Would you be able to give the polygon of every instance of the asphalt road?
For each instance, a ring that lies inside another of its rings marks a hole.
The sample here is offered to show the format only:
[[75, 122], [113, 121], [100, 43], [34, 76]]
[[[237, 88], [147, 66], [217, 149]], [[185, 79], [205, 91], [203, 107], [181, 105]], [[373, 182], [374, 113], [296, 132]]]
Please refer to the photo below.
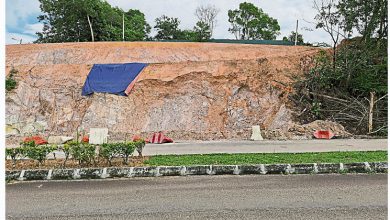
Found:
[[358, 175], [288, 175], [262, 176], [258, 175], [240, 176], [202, 176], [162, 178], [142, 178], [119, 180], [74, 181], [56, 182], [29, 182], [6, 185], [6, 213], [9, 219], [387, 219], [387, 174], [372, 174]]

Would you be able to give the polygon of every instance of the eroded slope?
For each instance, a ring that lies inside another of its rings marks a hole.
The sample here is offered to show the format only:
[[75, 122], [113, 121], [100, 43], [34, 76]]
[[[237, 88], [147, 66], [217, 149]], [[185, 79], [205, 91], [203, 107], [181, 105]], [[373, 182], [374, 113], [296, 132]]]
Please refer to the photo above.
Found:
[[[112, 139], [128, 139], [135, 133], [148, 134], [162, 130], [175, 139], [244, 139], [250, 137], [251, 125], [259, 125], [266, 131], [264, 135], [269, 135], [275, 131], [286, 130], [293, 124], [287, 102], [287, 95], [290, 91], [289, 84], [293, 75], [301, 74], [303, 68], [317, 50], [308, 47], [198, 43], [148, 43], [144, 42], [122, 43], [81, 43], [14, 45], [6, 47], [6, 59], [7, 73], [12, 67], [19, 71], [17, 75], [18, 88], [6, 94], [6, 120], [9, 143], [15, 141], [19, 138], [30, 134], [55, 135], [72, 135], [78, 128], [88, 131], [90, 127], [108, 127]], [[104, 94], [95, 94], [90, 97], [81, 97], [81, 89], [90, 69], [94, 63], [124, 63], [126, 62], [146, 62], [150, 64], [143, 72], [132, 93], [127, 97]]]

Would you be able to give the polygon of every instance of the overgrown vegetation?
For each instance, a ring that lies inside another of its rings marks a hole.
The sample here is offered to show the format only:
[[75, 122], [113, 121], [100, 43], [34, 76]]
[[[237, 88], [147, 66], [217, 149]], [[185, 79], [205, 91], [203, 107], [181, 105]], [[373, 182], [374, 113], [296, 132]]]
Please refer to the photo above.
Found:
[[[332, 50], [321, 51], [314, 59], [304, 77], [297, 79], [295, 86], [296, 94], [291, 97], [297, 107], [297, 117], [303, 124], [318, 119], [336, 121], [345, 126], [348, 131], [354, 134], [387, 135], [388, 124], [387, 119], [388, 100], [387, 71], [387, 3], [381, 0], [371, 2], [343, 0], [337, 3], [331, 0], [323, 0], [315, 5], [318, 11], [317, 20], [317, 27], [325, 30], [329, 35], [334, 43]], [[361, 36], [351, 38], [354, 31]]]
[[[66, 162], [71, 158], [77, 161], [79, 166], [87, 166], [96, 165], [100, 157], [106, 160], [108, 165], [112, 167], [112, 160], [115, 158], [122, 158], [125, 165], [129, 165], [129, 159], [133, 154], [136, 149], [140, 157], [142, 157], [142, 152], [146, 142], [142, 139], [134, 142], [125, 142], [109, 143], [98, 146], [86, 143], [74, 141], [65, 144], [61, 146], [49, 145], [36, 145], [34, 141], [20, 143], [22, 147], [6, 149], [6, 156], [12, 159], [13, 166], [14, 168], [18, 160], [26, 157], [37, 161], [38, 166], [45, 164], [48, 154], [52, 153], [57, 150], [59, 150], [63, 152], [65, 156], [62, 166], [64, 169], [66, 166]], [[98, 147], [99, 151], [96, 151]]]
[[15, 68], [11, 67], [13, 68], [11, 69], [9, 74], [6, 78], [6, 90], [9, 91], [10, 91], [16, 88], [17, 84], [17, 83], [14, 77], [15, 77], [15, 76], [18, 72]]
[[150, 157], [150, 159], [145, 161], [145, 164], [152, 166], [173, 166], [196, 165], [229, 165], [252, 164], [279, 164], [292, 163], [290, 164], [299, 163], [341, 163], [364, 162], [382, 162], [387, 161], [387, 151], [379, 151], [365, 152], [332, 152], [310, 153], [260, 153], [238, 154], [215, 154], [193, 155], [162, 155]]

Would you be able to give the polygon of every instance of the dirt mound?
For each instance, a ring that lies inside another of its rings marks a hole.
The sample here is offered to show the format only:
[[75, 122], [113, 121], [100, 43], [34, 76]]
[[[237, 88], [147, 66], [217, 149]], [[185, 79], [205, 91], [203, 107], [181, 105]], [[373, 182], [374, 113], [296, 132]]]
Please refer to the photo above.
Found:
[[[28, 45], [10, 45], [6, 47], [6, 64], [7, 74], [12, 67], [18, 71], [15, 79], [19, 83], [16, 89], [6, 94], [6, 117], [8, 141], [16, 140], [22, 136], [37, 134], [45, 136], [52, 135], [72, 135], [79, 129], [87, 131], [92, 127], [108, 127], [111, 139], [128, 139], [137, 133], [147, 135], [154, 132], [163, 131], [176, 140], [242, 139], [249, 138], [251, 125], [259, 125], [266, 131], [284, 128], [293, 121], [288, 106], [287, 94], [291, 92], [290, 85], [292, 76], [301, 74], [305, 64], [311, 60], [317, 49], [308, 47], [204, 43], [106, 42], [101, 43], [32, 44]], [[94, 63], [125, 63], [128, 62], [146, 62], [150, 64], [142, 73], [132, 92], [127, 98], [108, 94], [95, 94], [89, 97], [81, 97], [81, 89], [90, 69]]]

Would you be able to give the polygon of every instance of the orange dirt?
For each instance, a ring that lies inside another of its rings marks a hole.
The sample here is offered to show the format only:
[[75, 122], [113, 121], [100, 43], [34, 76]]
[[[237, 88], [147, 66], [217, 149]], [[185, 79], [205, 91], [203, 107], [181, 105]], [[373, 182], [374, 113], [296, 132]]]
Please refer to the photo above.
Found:
[[[319, 50], [316, 48], [297, 46], [249, 45], [241, 44], [199, 43], [126, 42], [101, 42], [97, 43], [78, 43], [11, 45], [6, 46], [6, 73], [13, 67], [20, 72], [15, 76], [18, 83], [17, 89], [6, 94], [7, 143], [15, 143], [22, 137], [30, 134], [55, 135], [74, 135], [77, 128], [87, 131], [92, 127], [108, 127], [111, 139], [129, 139], [135, 134], [147, 135], [161, 130], [174, 139], [200, 139], [204, 140], [217, 139], [245, 139], [250, 137], [251, 125], [259, 125], [265, 130], [283, 129], [287, 132], [292, 120], [286, 96], [291, 92], [292, 76], [301, 74]], [[142, 73], [131, 94], [127, 97], [99, 94], [88, 97], [81, 97], [81, 89], [92, 65], [96, 63], [125, 63], [128, 62], [146, 62], [150, 64]]]

